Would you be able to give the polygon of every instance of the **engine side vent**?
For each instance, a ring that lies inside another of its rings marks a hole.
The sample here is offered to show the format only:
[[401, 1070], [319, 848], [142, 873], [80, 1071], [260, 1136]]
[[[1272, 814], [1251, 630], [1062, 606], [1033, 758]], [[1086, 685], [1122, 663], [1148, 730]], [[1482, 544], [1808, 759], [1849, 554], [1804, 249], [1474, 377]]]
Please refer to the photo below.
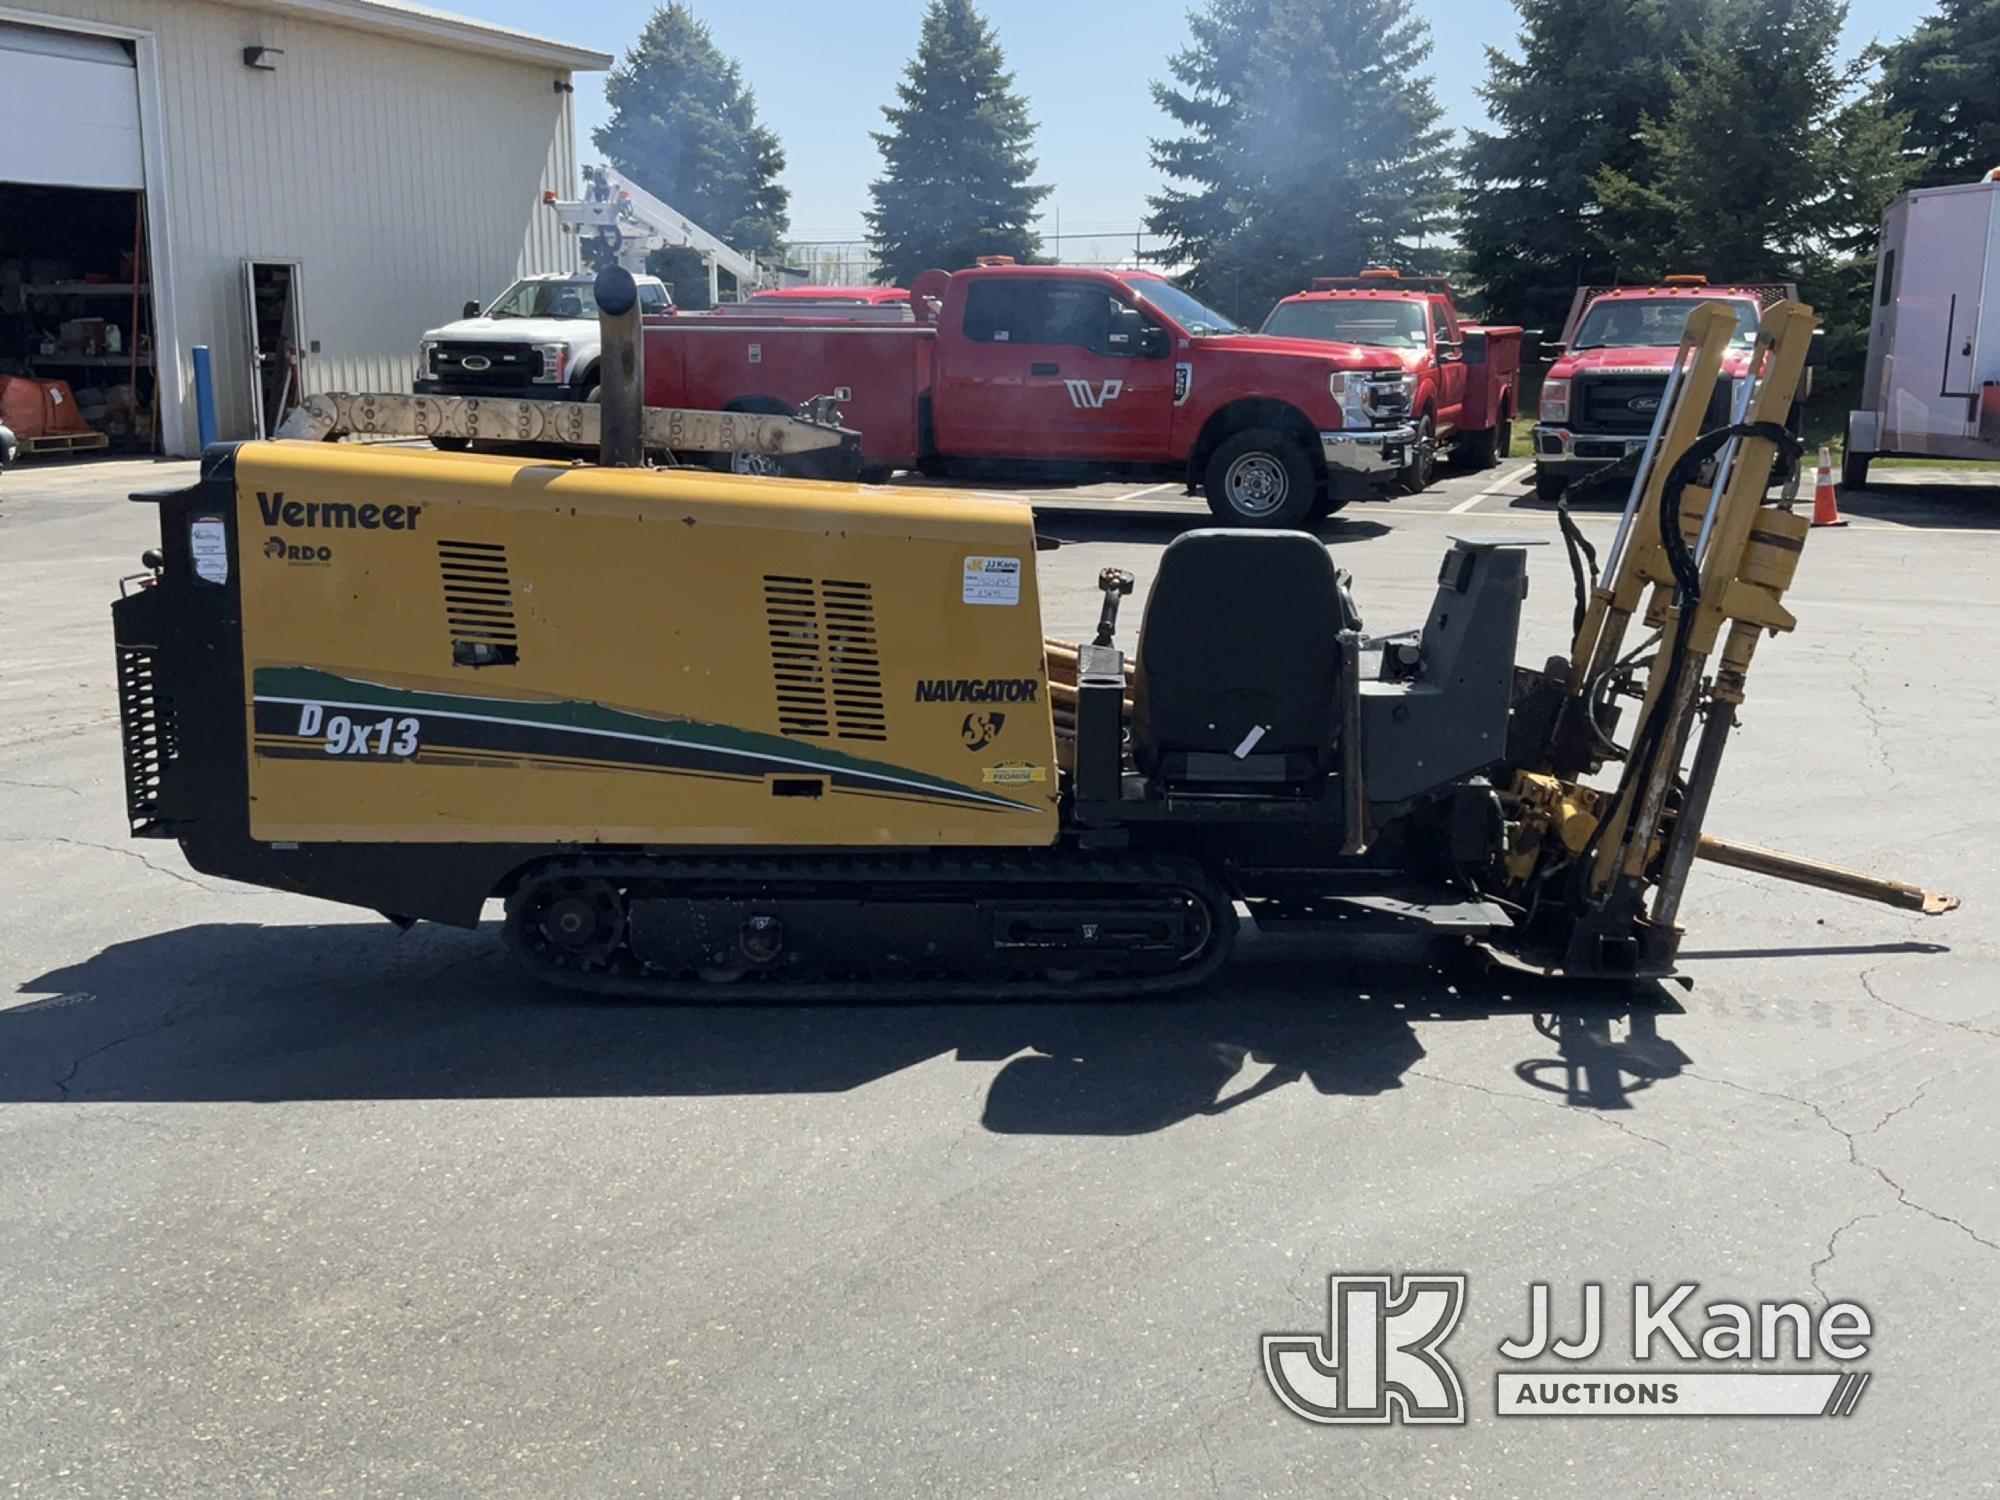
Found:
[[513, 665], [519, 658], [512, 588], [505, 547], [502, 543], [439, 540], [438, 549], [446, 623], [451, 642], [454, 665], [472, 667]]
[[168, 769], [177, 752], [175, 721], [172, 703], [158, 691], [154, 650], [150, 646], [119, 643], [116, 648], [117, 682], [122, 732], [128, 816], [133, 836], [152, 836], [160, 832], [162, 786]]
[[764, 582], [768, 634], [780, 733], [804, 737], [885, 742], [887, 721], [871, 585], [862, 582], [766, 574]]

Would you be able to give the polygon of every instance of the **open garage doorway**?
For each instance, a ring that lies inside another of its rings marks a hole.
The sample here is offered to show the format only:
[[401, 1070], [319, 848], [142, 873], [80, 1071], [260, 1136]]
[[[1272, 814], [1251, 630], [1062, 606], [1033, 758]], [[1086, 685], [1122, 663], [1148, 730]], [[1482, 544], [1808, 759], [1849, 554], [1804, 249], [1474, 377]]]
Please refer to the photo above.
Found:
[[29, 456], [110, 447], [129, 452], [156, 451], [159, 432], [154, 330], [135, 66], [131, 44], [113, 38], [0, 22], [0, 138], [24, 147], [0, 155], [0, 377], [8, 420]]

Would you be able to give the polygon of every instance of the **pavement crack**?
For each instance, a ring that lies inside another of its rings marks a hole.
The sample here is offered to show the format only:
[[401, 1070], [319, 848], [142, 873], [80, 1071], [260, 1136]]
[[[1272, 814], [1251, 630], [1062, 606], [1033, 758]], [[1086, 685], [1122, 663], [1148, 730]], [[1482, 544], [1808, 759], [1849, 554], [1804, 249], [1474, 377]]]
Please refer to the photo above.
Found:
[[1820, 1272], [1835, 1259], [1839, 1237], [1864, 1222], [1883, 1217], [1882, 1213], [1871, 1211], [1856, 1215], [1834, 1229], [1827, 1240], [1824, 1253], [1809, 1267], [1809, 1280], [1815, 1292], [1823, 1303], [1830, 1303], [1831, 1299], [1820, 1283]]
[[235, 887], [215, 884], [156, 863], [140, 851], [94, 841], [59, 835], [48, 835], [39, 837], [17, 836], [0, 836], [0, 843], [29, 845], [53, 843], [96, 850], [136, 861], [153, 872], [212, 894], [244, 895], [253, 893]]
[[1197, 1436], [1207, 1461], [1208, 1476], [1211, 1493], [1220, 1496], [1223, 1492], [1220, 1486], [1217, 1471], [1217, 1462], [1210, 1446], [1206, 1432], [1197, 1428]]
[[83, 1066], [106, 1053], [174, 1026], [199, 1007], [190, 1007], [186, 1010], [169, 1009], [153, 1022], [105, 1042], [78, 1055], [69, 1065], [61, 1077], [53, 1081], [63, 1101], [70, 1101], [70, 1086]]
[[24, 789], [36, 789], [60, 791], [69, 795], [81, 797], [83, 793], [80, 789], [62, 784], [19, 779], [0, 778], [0, 786], [14, 787]]
[[2000, 1039], [2000, 1031], [1966, 1022], [1931, 1015], [1910, 1008], [1887, 998], [1875, 987], [1874, 976], [1889, 965], [1892, 960], [1861, 971], [1858, 976], [1859, 983], [1866, 993], [1879, 1004], [1917, 1020], [1936, 1025], [1944, 1026], [1995, 1039]]
[[1923, 1100], [1928, 1091], [1929, 1084], [1925, 1082], [1907, 1102], [1888, 1111], [1866, 1134], [1872, 1135], [1880, 1131], [1893, 1119], [1914, 1107]]
[[1682, 1076], [1765, 1098], [1786, 1102], [1809, 1111], [1845, 1142], [1850, 1165], [1872, 1174], [1891, 1190], [1901, 1206], [1954, 1228], [1987, 1249], [2000, 1252], [2000, 1243], [1986, 1237], [1960, 1220], [1913, 1199], [1903, 1185], [1880, 1166], [1862, 1157], [1858, 1144], [1859, 1135], [1875, 1133], [1891, 1118], [1914, 1106], [1924, 1096], [1924, 1088], [1907, 1103], [1891, 1111], [1866, 1132], [1856, 1133], [1843, 1128], [1817, 1102], [1780, 1091], [1763, 1089], [1685, 1069]]
[[1884, 772], [1893, 775], [1894, 767], [1889, 753], [1885, 727], [1879, 710], [1872, 701], [1874, 687], [1870, 672], [1858, 650], [1851, 659], [1855, 676], [1850, 686], [1868, 726], [1870, 742], [1874, 755]]
[[1404, 1076], [1419, 1078], [1429, 1082], [1480, 1093], [1500, 1100], [1539, 1108], [1548, 1107], [1569, 1112], [1576, 1112], [1593, 1121], [1610, 1127], [1664, 1151], [1672, 1149], [1666, 1142], [1633, 1128], [1609, 1112], [1580, 1105], [1552, 1102], [1545, 1104], [1543, 1100], [1412, 1068]]

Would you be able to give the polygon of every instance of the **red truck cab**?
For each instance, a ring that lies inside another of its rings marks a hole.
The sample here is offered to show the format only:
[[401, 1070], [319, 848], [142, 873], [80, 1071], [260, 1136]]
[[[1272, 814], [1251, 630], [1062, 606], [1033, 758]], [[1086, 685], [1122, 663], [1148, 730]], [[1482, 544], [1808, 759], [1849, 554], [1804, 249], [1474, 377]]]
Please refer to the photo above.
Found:
[[1775, 284], [1710, 285], [1702, 275], [1674, 275], [1657, 286], [1579, 287], [1558, 343], [1547, 346], [1557, 354], [1543, 382], [1538, 421], [1533, 430], [1537, 494], [1544, 499], [1557, 499], [1574, 479], [1644, 446], [1661, 406], [1689, 312], [1700, 303], [1721, 301], [1733, 309], [1738, 322], [1703, 429], [1722, 425], [1730, 419], [1740, 384], [1747, 376], [1756, 331], [1764, 309], [1777, 300], [1796, 297], [1795, 287]]
[[1309, 289], [1278, 302], [1261, 330], [1271, 336], [1324, 342], [1346, 378], [1338, 382], [1348, 418], [1349, 471], [1372, 477], [1388, 476], [1411, 494], [1430, 484], [1438, 454], [1447, 450], [1469, 468], [1488, 468], [1508, 456], [1517, 395], [1523, 329], [1509, 326], [1477, 326], [1461, 321], [1452, 287], [1444, 278], [1404, 276], [1394, 270], [1375, 268], [1353, 277], [1316, 278]]
[[[1410, 456], [1359, 411], [1344, 394], [1355, 355], [1319, 340], [1249, 333], [1157, 273], [1001, 263], [923, 275], [910, 290], [912, 322], [877, 324], [816, 307], [812, 316], [742, 313], [726, 318], [683, 317], [646, 331], [646, 391], [649, 405], [781, 413], [821, 394], [837, 398], [846, 424], [860, 431], [863, 461], [877, 476], [901, 467], [962, 474], [1002, 471], [1068, 478], [1174, 479], [1204, 493], [1217, 516], [1234, 524], [1291, 526], [1347, 500], [1346, 480], [1369, 473], [1353, 462], [1361, 442], [1395, 474]], [[1384, 348], [1369, 355], [1393, 379], [1401, 357]]]

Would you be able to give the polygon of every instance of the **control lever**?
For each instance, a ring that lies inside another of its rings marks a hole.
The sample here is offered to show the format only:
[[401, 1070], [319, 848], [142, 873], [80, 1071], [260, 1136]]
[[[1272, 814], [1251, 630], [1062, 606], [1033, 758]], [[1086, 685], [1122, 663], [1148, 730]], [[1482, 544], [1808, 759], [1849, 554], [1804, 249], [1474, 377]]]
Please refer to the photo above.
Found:
[[1113, 566], [1101, 570], [1097, 585], [1105, 595], [1093, 644], [1099, 647], [1110, 647], [1113, 643], [1120, 601], [1134, 591], [1135, 577], [1128, 571]]

